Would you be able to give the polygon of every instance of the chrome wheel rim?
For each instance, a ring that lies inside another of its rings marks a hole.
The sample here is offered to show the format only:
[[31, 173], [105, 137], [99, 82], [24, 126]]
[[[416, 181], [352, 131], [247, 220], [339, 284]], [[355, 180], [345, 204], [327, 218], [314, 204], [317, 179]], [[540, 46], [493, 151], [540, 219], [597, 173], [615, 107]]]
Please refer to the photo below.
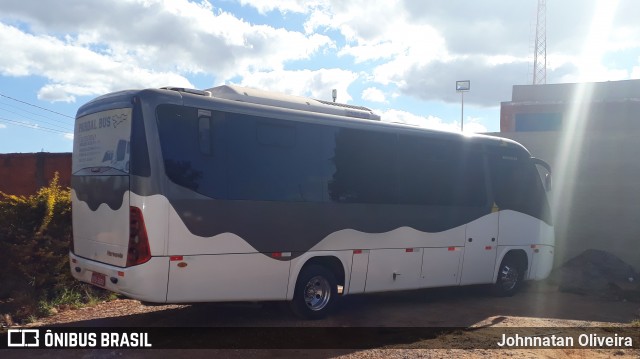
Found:
[[305, 286], [304, 291], [304, 299], [307, 306], [310, 310], [314, 311], [318, 311], [323, 309], [329, 302], [331, 295], [331, 288], [329, 283], [324, 277], [320, 276], [315, 276], [309, 280]]
[[506, 291], [510, 291], [514, 289], [518, 283], [519, 275], [517, 268], [513, 267], [514, 266], [504, 265], [500, 273], [500, 282], [502, 289]]

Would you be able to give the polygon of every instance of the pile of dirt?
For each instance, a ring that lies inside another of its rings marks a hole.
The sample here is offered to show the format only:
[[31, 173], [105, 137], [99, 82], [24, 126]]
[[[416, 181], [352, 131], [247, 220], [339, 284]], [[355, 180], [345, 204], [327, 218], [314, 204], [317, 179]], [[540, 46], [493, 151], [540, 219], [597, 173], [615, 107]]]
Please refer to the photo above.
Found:
[[549, 279], [552, 283], [558, 285], [560, 291], [575, 293], [605, 296], [609, 297], [613, 296], [628, 299], [640, 298], [640, 277], [633, 267], [616, 256], [608, 252], [594, 249], [589, 249], [568, 261], [560, 267], [553, 270]]

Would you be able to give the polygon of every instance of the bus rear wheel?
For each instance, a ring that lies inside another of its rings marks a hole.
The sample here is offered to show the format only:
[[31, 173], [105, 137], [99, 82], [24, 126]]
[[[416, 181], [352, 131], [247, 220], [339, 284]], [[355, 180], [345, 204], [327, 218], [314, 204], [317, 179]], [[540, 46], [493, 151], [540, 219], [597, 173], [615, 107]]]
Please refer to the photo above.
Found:
[[323, 266], [313, 264], [303, 268], [297, 280], [293, 299], [291, 303], [291, 309], [299, 318], [315, 320], [325, 318], [332, 310], [338, 297], [337, 292], [337, 282], [333, 273]]

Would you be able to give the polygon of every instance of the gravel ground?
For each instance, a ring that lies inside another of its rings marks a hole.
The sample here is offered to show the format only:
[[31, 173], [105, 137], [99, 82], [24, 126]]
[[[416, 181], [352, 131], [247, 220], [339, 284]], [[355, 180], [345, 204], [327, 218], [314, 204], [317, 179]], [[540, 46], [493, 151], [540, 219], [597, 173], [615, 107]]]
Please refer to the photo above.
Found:
[[[183, 305], [146, 306], [137, 301], [124, 299], [101, 303], [95, 306], [74, 310], [66, 310], [28, 325], [32, 327], [58, 325], [102, 327], [119, 326], [162, 327], [185, 326], [218, 327], [238, 326], [245, 327], [349, 327], [353, 326], [404, 327], [525, 328], [551, 333], [566, 327], [593, 328], [626, 327], [637, 317], [639, 304], [616, 299], [563, 293], [547, 286], [531, 286], [523, 293], [511, 298], [491, 298], [481, 290], [456, 288], [361, 296], [345, 297], [338, 311], [326, 320], [309, 322], [299, 321], [278, 305], [270, 303]], [[0, 353], [1, 358], [41, 358], [46, 359], [75, 357], [86, 358], [208, 358], [215, 357], [244, 358], [248, 357], [267, 358], [304, 357], [311, 358], [534, 358], [640, 358], [640, 349], [444, 349], [457, 347], [464, 342], [466, 348], [488, 347], [495, 345], [495, 337], [482, 330], [451, 331], [433, 339], [419, 340], [397, 349], [388, 347], [364, 350], [304, 349], [278, 350], [33, 350], [13, 350]], [[635, 328], [633, 341], [636, 346], [640, 340], [640, 328]]]

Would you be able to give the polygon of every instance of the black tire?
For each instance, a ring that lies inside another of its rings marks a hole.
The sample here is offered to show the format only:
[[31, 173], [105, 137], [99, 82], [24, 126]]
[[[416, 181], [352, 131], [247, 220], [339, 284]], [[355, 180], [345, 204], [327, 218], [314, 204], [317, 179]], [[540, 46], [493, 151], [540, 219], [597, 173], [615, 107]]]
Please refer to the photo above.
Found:
[[301, 318], [315, 320], [325, 318], [333, 309], [338, 298], [337, 291], [337, 282], [333, 273], [326, 268], [320, 265], [313, 264], [304, 268], [298, 277], [295, 288], [293, 299], [290, 304], [292, 310], [295, 315]]
[[509, 257], [505, 257], [500, 266], [496, 283], [491, 286], [492, 294], [499, 297], [507, 297], [512, 296], [517, 293], [521, 286], [524, 278], [524, 271], [521, 264], [515, 258]]

